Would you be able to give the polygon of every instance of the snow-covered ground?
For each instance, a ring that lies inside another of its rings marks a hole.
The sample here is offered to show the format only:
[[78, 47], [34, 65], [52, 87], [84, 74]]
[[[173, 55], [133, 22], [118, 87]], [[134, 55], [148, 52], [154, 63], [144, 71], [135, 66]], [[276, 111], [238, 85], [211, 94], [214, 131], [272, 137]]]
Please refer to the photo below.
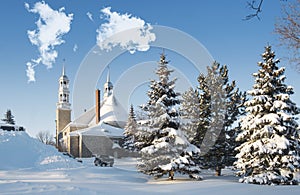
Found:
[[222, 177], [215, 177], [212, 172], [202, 172], [204, 180], [200, 181], [190, 181], [187, 176], [181, 176], [175, 175], [175, 180], [171, 181], [166, 178], [156, 180], [151, 177], [142, 174], [136, 171], [135, 166], [135, 159], [116, 159], [114, 167], [95, 167], [93, 164], [93, 159], [83, 159], [83, 163], [80, 163], [75, 160], [57, 152], [55, 148], [45, 145], [30, 137], [24, 132], [10, 132], [0, 131], [0, 194], [102, 194], [185, 194], [207, 194], [211, 195], [218, 194], [247, 194], [251, 195], [256, 194], [300, 194], [300, 186], [263, 186], [238, 183], [238, 178], [234, 177], [231, 170], [225, 170]]

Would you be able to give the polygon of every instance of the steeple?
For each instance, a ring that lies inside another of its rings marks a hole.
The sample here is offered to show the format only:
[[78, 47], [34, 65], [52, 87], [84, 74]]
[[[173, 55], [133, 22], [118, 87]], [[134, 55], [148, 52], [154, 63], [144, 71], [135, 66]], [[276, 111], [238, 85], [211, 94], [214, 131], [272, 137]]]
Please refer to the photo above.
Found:
[[69, 102], [69, 93], [70, 95], [69, 86], [69, 80], [65, 73], [66, 73], [65, 68], [65, 64], [63, 64], [62, 70], [62, 74], [60, 78], [59, 77], [59, 82], [58, 99], [57, 108], [60, 109], [68, 109], [69, 111], [71, 104]]
[[69, 101], [69, 97], [70, 93], [69, 88], [69, 80], [66, 74], [65, 68], [65, 64], [63, 62], [62, 73], [58, 81], [59, 82], [58, 97], [58, 101], [56, 105], [56, 146], [62, 153], [62, 151], [66, 152], [64, 148], [60, 143], [60, 139], [62, 138], [62, 132], [65, 127], [71, 122], [71, 105]]
[[112, 94], [113, 90], [113, 86], [111, 82], [110, 81], [110, 69], [108, 66], [107, 80], [105, 84], [104, 85], [104, 98], [106, 98], [110, 96]]

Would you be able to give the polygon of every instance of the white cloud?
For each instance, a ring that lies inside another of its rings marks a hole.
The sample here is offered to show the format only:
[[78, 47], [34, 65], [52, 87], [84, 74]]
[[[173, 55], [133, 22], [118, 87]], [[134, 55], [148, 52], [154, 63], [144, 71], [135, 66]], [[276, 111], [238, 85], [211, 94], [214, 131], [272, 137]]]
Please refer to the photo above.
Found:
[[[156, 37], [154, 33], [151, 33], [152, 27], [149, 23], [145, 23], [145, 21], [139, 18], [131, 16], [130, 14], [122, 14], [115, 12], [111, 12], [111, 8], [109, 7], [100, 10], [104, 15], [104, 17], [107, 22], [100, 25], [99, 29], [97, 29], [97, 43], [101, 50], [105, 50], [109, 51], [114, 47], [119, 46], [123, 49], [128, 50], [132, 55], [136, 50], [141, 51], [146, 51], [150, 48], [149, 43], [155, 41]], [[117, 35], [117, 33], [121, 33]]]
[[29, 39], [32, 44], [37, 46], [39, 53], [39, 57], [27, 63], [27, 74], [29, 81], [35, 81], [34, 74], [34, 67], [41, 63], [47, 66], [47, 68], [51, 68], [57, 57], [59, 53], [55, 50], [55, 46], [61, 45], [65, 42], [62, 38], [62, 36], [70, 31], [71, 22], [73, 18], [73, 14], [68, 14], [64, 13], [64, 9], [63, 7], [58, 10], [53, 10], [49, 5], [42, 1], [43, 2], [38, 2], [34, 4], [33, 8], [31, 10], [28, 3], [25, 3], [25, 7], [28, 11], [32, 13], [39, 14], [39, 18], [36, 23], [38, 29], [32, 30], [28, 30], [27, 33]]
[[86, 14], [91, 21], [94, 21], [93, 18], [92, 14], [89, 12], [86, 13]]
[[77, 44], [75, 44], [73, 48], [73, 51], [76, 52], [78, 48]]
[[27, 64], [26, 74], [28, 78], [28, 82], [35, 82], [35, 74], [34, 67], [35, 65], [33, 63], [29, 62], [27, 62], [26, 66]]

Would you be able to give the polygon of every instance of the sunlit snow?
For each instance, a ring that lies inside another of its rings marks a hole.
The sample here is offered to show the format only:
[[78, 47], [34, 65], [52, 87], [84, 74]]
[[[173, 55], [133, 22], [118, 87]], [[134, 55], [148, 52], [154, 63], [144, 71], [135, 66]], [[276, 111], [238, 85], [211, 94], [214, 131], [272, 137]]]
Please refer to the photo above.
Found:
[[[212, 195], [217, 194], [229, 195], [240, 194], [250, 195], [257, 194], [268, 194], [272, 195], [281, 194], [300, 194], [300, 186], [271, 186], [249, 185], [242, 184], [238, 182], [238, 178], [234, 176], [231, 169], [224, 169], [222, 177], [217, 177], [213, 175], [213, 171], [202, 171], [203, 181], [197, 181], [191, 180], [184, 176], [175, 174], [175, 179], [172, 181], [165, 177], [157, 180], [136, 171], [136, 158], [131, 158], [115, 159], [114, 167], [94, 167], [92, 158], [86, 159], [82, 159], [84, 163], [80, 163], [75, 160], [57, 152], [54, 147], [45, 145], [32, 138], [25, 132], [12, 132], [0, 131], [0, 154], [1, 158], [0, 165], [0, 194], [85, 194], [188, 194], [208, 194]], [[187, 160], [183, 157], [177, 160]]]

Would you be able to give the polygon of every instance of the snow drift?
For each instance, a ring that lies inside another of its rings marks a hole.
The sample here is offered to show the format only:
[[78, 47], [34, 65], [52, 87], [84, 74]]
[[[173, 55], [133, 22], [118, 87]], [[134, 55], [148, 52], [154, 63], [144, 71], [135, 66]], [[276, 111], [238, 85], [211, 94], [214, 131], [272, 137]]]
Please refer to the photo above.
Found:
[[75, 160], [64, 155], [60, 153], [52, 146], [46, 145], [35, 139], [31, 137], [25, 132], [10, 131], [6, 131], [0, 130], [0, 154], [1, 158], [0, 165], [0, 170], [8, 170], [28, 168], [35, 168], [44, 170], [53, 169], [57, 169], [74, 168], [82, 165]]

